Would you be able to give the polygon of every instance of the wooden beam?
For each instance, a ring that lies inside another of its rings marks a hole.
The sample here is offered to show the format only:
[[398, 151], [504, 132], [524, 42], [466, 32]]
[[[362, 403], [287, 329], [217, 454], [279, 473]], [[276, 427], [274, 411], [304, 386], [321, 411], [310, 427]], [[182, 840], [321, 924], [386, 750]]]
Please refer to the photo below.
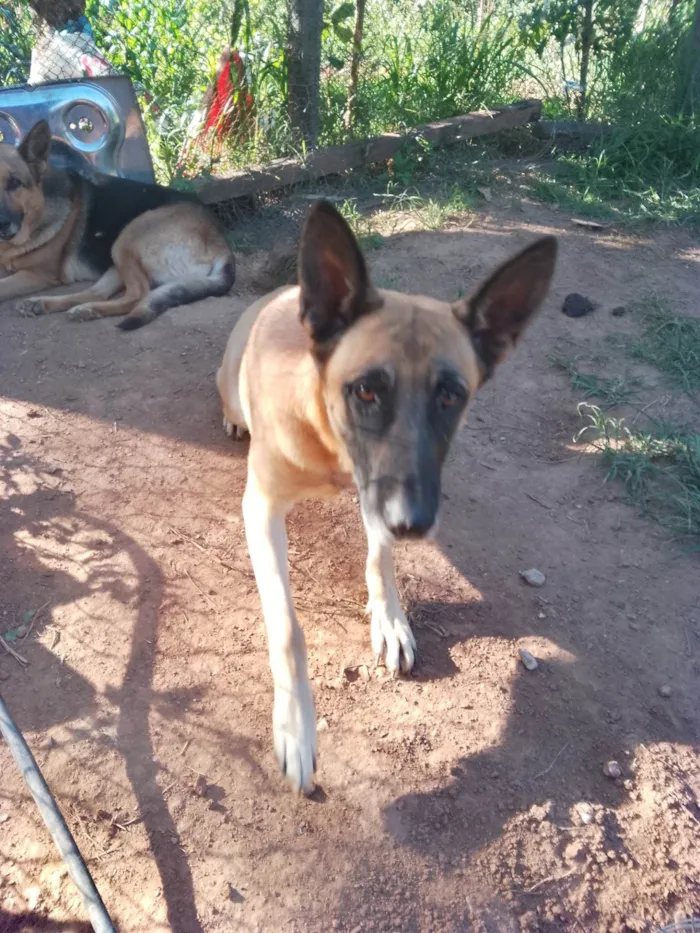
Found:
[[228, 176], [203, 180], [195, 183], [195, 190], [204, 203], [214, 203], [271, 191], [292, 185], [359, 168], [392, 158], [407, 141], [421, 137], [437, 147], [446, 146], [459, 140], [476, 137], [523, 125], [539, 119], [541, 114], [541, 101], [527, 100], [494, 110], [474, 113], [419, 126], [405, 134], [394, 133], [348, 143], [344, 145], [312, 151], [304, 162], [292, 159], [279, 159], [258, 170], [254, 169], [236, 172]]

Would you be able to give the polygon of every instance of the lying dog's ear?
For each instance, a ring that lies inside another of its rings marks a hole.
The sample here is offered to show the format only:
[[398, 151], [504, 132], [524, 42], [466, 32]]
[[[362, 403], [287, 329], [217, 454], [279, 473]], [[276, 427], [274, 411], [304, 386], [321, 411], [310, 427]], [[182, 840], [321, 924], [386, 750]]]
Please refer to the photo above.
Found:
[[312, 206], [305, 223], [298, 252], [298, 274], [301, 296], [301, 319], [311, 335], [317, 354], [321, 357], [326, 355], [338, 337], [361, 316], [374, 310], [381, 305], [381, 299], [371, 283], [363, 255], [350, 228], [338, 211], [327, 202], [320, 200]]
[[44, 119], [35, 124], [19, 145], [19, 153], [28, 166], [35, 181], [39, 181], [47, 167], [51, 145], [51, 134], [49, 126]]
[[494, 369], [513, 349], [527, 324], [542, 303], [548, 291], [556, 263], [557, 241], [554, 236], [547, 236], [537, 241], [500, 267], [474, 295], [457, 303], [452, 309], [468, 330], [479, 359], [485, 379], [490, 378]]

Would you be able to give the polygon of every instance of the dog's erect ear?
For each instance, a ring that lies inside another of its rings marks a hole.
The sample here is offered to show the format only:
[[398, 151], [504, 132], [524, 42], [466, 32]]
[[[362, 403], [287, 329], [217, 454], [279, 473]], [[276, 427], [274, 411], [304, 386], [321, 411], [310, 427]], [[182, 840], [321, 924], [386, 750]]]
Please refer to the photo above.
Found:
[[35, 181], [39, 180], [47, 168], [51, 144], [51, 134], [49, 126], [44, 119], [35, 124], [19, 145], [19, 153], [29, 167]]
[[553, 235], [537, 241], [500, 267], [474, 295], [457, 303], [452, 309], [468, 330], [481, 364], [485, 380], [491, 376], [494, 369], [513, 349], [527, 324], [542, 303], [548, 291], [556, 263], [557, 241]]
[[336, 339], [361, 316], [374, 310], [381, 305], [381, 299], [371, 283], [363, 255], [351, 230], [344, 218], [327, 202], [321, 200], [315, 203], [308, 214], [301, 237], [298, 256], [298, 276], [301, 293], [301, 319], [309, 332], [320, 357], [333, 346]]

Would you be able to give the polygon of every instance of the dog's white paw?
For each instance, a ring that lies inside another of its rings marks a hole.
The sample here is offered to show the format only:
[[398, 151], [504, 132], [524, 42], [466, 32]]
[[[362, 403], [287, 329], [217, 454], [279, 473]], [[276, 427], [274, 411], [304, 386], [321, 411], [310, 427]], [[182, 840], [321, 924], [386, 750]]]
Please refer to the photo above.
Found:
[[380, 659], [384, 656], [387, 669], [394, 674], [398, 674], [399, 670], [407, 673], [413, 668], [416, 654], [416, 641], [408, 621], [400, 606], [393, 612], [387, 604], [379, 602], [368, 603], [367, 614], [371, 613], [371, 641], [375, 658]]
[[315, 787], [313, 777], [316, 767], [316, 715], [309, 683], [296, 685], [293, 690], [275, 688], [273, 719], [273, 735], [275, 752], [281, 769], [294, 788], [308, 794], [312, 793]]
[[15, 307], [17, 312], [21, 316], [26, 317], [39, 316], [44, 313], [44, 308], [41, 299], [29, 298], [18, 301]]
[[81, 322], [98, 319], [100, 315], [94, 308], [89, 305], [78, 305], [67, 311], [67, 316], [70, 321], [75, 322]]
[[242, 440], [249, 436], [249, 430], [243, 425], [234, 424], [225, 414], [223, 420], [223, 427], [226, 434], [234, 440]]

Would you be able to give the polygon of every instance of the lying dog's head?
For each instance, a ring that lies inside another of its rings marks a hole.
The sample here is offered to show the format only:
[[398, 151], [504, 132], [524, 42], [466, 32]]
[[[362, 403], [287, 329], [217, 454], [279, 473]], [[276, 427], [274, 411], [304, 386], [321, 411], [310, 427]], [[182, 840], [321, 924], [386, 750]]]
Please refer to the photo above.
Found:
[[28, 133], [17, 148], [7, 144], [0, 144], [0, 246], [4, 242], [12, 242], [19, 245], [27, 241], [42, 218], [44, 210], [44, 197], [41, 181], [48, 165], [51, 142], [51, 134], [46, 121], [40, 121]]
[[299, 253], [299, 279], [301, 291], [301, 317], [311, 337], [312, 349], [319, 365], [328, 415], [352, 462], [365, 521], [379, 533], [395, 537], [423, 537], [436, 526], [440, 499], [441, 469], [451, 441], [465, 413], [469, 399], [510, 352], [547, 293], [555, 265], [557, 246], [555, 237], [543, 237], [501, 267], [471, 297], [451, 304], [423, 297], [376, 290], [371, 283], [362, 253], [347, 223], [328, 203], [318, 202], [310, 212], [302, 236]]

